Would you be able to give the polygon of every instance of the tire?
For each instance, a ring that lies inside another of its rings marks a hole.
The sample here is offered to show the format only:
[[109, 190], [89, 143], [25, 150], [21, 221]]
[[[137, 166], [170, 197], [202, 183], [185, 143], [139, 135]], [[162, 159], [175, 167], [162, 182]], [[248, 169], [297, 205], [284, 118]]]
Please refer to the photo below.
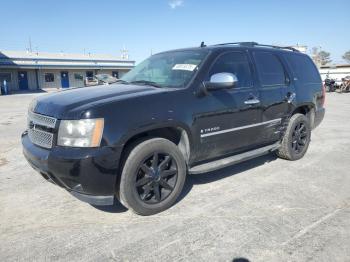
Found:
[[121, 176], [119, 188], [119, 199], [124, 206], [136, 213], [140, 215], [152, 215], [163, 211], [172, 206], [179, 196], [182, 190], [185, 181], [187, 170], [184, 158], [177, 146], [169, 140], [161, 138], [154, 138], [141, 142], [133, 148], [132, 148], [124, 164]]
[[[290, 120], [283, 138], [281, 143], [281, 147], [277, 151], [277, 155], [281, 158], [293, 161], [302, 158], [305, 154], [308, 148], [311, 138], [311, 129], [310, 124], [306, 116], [302, 114], [297, 113], [292, 116]], [[296, 131], [299, 130], [299, 133]]]

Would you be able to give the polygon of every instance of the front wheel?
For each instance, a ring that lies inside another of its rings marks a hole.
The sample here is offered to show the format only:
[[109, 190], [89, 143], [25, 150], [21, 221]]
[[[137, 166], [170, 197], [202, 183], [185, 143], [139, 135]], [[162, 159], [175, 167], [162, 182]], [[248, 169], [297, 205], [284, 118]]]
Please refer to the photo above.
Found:
[[168, 208], [176, 201], [182, 190], [185, 180], [187, 170], [184, 158], [177, 146], [169, 140], [161, 138], [154, 138], [142, 142], [133, 148], [128, 156], [124, 165], [121, 177], [120, 184], [119, 198], [123, 205], [132, 210], [136, 213], [142, 215], [150, 215], [161, 212]]
[[281, 146], [277, 152], [277, 155], [282, 158], [289, 160], [298, 160], [304, 156], [308, 148], [311, 138], [311, 129], [310, 124], [308, 120], [305, 115], [297, 113], [293, 115], [290, 120], [282, 141]]

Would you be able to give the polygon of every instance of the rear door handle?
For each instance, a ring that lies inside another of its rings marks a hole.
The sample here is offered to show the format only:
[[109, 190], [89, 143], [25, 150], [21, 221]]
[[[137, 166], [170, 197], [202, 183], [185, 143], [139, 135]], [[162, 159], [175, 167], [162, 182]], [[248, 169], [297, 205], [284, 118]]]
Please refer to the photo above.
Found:
[[246, 100], [244, 103], [247, 105], [252, 105], [260, 103], [260, 100], [256, 98], [251, 98], [253, 99]]

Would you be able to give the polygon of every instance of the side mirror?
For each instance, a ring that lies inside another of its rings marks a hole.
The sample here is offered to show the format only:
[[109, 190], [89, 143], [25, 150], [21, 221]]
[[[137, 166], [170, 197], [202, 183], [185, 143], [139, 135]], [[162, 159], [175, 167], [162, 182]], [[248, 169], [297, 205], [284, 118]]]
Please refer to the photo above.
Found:
[[204, 82], [204, 85], [207, 90], [215, 90], [226, 89], [233, 88], [237, 83], [238, 81], [237, 76], [231, 73], [218, 73], [211, 76], [210, 81], [208, 81]]

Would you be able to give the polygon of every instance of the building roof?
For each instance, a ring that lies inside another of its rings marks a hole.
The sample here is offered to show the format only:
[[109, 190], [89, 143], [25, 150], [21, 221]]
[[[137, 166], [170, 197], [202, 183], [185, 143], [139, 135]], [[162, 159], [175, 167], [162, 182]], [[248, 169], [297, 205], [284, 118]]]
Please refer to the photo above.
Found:
[[331, 69], [338, 68], [350, 68], [350, 64], [337, 64], [333, 65], [324, 65], [320, 67], [322, 69], [326, 69], [331, 68]]
[[105, 68], [120, 69], [124, 68], [129, 69], [133, 67], [135, 63], [135, 61], [120, 58], [120, 57], [110, 55], [94, 54], [83, 54], [59, 53], [38, 52], [18, 51], [5, 51], [0, 50], [0, 67], [13, 68], [33, 68], [37, 69], [46, 68], [83, 68], [98, 69]]

